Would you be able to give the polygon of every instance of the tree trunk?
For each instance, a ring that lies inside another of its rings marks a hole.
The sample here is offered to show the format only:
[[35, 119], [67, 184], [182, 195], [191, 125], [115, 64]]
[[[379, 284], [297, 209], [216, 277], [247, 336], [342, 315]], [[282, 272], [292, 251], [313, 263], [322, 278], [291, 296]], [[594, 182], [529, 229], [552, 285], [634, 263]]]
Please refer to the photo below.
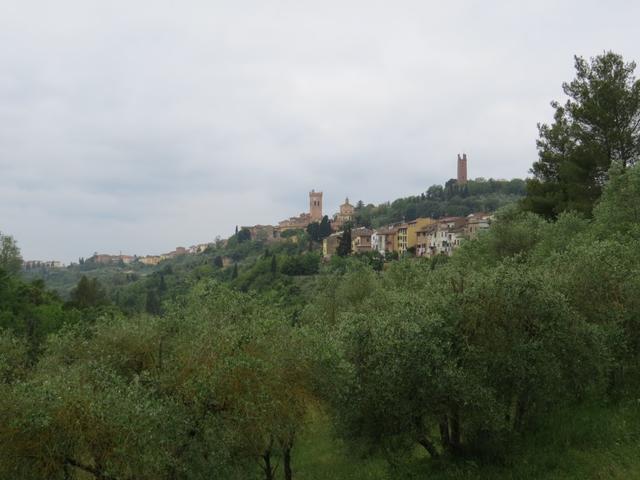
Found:
[[461, 441], [460, 416], [457, 408], [456, 408], [451, 418], [450, 427], [450, 441], [452, 452], [456, 453], [460, 451]]
[[526, 405], [526, 401], [523, 397], [519, 397], [516, 403], [516, 408], [514, 422], [514, 428], [517, 432], [523, 427], [524, 423], [524, 418], [527, 410]]
[[425, 435], [420, 435], [417, 440], [419, 444], [425, 448], [432, 458], [437, 458], [439, 455], [437, 450], [435, 446]]
[[284, 450], [283, 457], [283, 464], [285, 480], [292, 480], [291, 457], [291, 446], [287, 446]]
[[439, 456], [439, 454], [435, 446], [425, 433], [424, 428], [423, 421], [421, 417], [413, 417], [413, 421], [416, 433], [416, 441], [424, 448], [425, 448], [432, 458], [435, 458]]
[[445, 413], [442, 418], [442, 419], [439, 425], [440, 434], [441, 438], [441, 444], [445, 450], [451, 450], [451, 443], [449, 431], [449, 422], [448, 417]]
[[275, 476], [275, 468], [271, 464], [271, 450], [266, 450], [262, 456], [262, 461], [263, 459], [264, 464], [262, 468], [265, 474], [265, 480], [274, 480]]
[[102, 468], [98, 465], [94, 466], [83, 464], [71, 458], [65, 458], [65, 464], [69, 465], [92, 475], [98, 480], [116, 480], [116, 478], [108, 475], [104, 473]]

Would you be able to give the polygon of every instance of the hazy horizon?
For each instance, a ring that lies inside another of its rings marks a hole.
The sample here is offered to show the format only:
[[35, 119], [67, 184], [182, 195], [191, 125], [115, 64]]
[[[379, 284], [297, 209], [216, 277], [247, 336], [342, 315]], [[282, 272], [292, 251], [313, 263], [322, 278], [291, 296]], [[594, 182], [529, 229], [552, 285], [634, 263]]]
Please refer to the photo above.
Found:
[[550, 100], [563, 99], [561, 84], [573, 78], [573, 55], [591, 57], [610, 49], [623, 55], [626, 61], [640, 60], [636, 21], [640, 6], [629, 2], [538, 2], [531, 4], [458, 2], [431, 8], [427, 2], [322, 2], [237, 2], [227, 5], [196, 1], [178, 5], [167, 1], [130, 3], [63, 0], [45, 4], [28, 0], [3, 6], [0, 22], [0, 122], [0, 231], [15, 237], [25, 259], [74, 261], [98, 253], [157, 254], [231, 235], [236, 225], [270, 224], [307, 210], [309, 190], [324, 191], [325, 214], [332, 215], [347, 195], [353, 202], [378, 203], [420, 193], [455, 176], [456, 154], [467, 152], [470, 178], [524, 178], [536, 156], [537, 123], [551, 120]]

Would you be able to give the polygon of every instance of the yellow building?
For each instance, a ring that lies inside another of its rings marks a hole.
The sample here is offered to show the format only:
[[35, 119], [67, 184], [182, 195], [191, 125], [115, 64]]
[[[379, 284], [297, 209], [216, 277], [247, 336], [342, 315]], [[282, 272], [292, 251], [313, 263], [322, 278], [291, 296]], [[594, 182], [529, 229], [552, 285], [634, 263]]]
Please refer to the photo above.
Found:
[[422, 230], [428, 226], [436, 223], [436, 220], [429, 218], [418, 218], [410, 222], [407, 222], [407, 248], [415, 247], [417, 244], [417, 231]]
[[407, 251], [408, 245], [408, 225], [406, 223], [398, 225], [396, 232], [396, 245], [398, 253], [403, 253]]
[[398, 252], [403, 253], [409, 249], [417, 246], [417, 232], [423, 230], [428, 226], [435, 223], [436, 220], [429, 218], [418, 218], [412, 221], [402, 224], [397, 227], [397, 231], [396, 240]]

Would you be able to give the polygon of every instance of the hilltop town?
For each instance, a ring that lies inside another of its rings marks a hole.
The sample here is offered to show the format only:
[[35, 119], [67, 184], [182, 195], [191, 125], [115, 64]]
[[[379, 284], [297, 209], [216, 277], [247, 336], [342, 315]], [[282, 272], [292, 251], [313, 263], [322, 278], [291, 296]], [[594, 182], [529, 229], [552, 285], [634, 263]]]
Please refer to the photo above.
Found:
[[[350, 235], [351, 253], [377, 252], [384, 256], [391, 254], [403, 255], [409, 253], [418, 256], [432, 257], [438, 255], [451, 255], [454, 249], [458, 247], [465, 238], [474, 238], [480, 231], [488, 229], [492, 218], [491, 214], [484, 212], [476, 212], [463, 216], [448, 216], [437, 219], [428, 217], [419, 217], [408, 221], [398, 222], [378, 228], [370, 228], [365, 225], [358, 225], [355, 214], [355, 207], [349, 201], [348, 196], [331, 219], [323, 215], [323, 193], [312, 190], [309, 194], [309, 212], [280, 221], [277, 226], [267, 225], [244, 226], [241, 230], [249, 233], [252, 240], [262, 240], [268, 242], [274, 242], [283, 238], [283, 234], [295, 230], [307, 230], [312, 223], [329, 222], [331, 229], [329, 234], [321, 238], [323, 257], [328, 259], [335, 254], [345, 235]], [[467, 184], [467, 154], [457, 156], [457, 175], [455, 181], [456, 185], [462, 187]]]
[[[310, 190], [308, 198], [309, 211], [280, 221], [275, 225], [257, 225], [236, 227], [235, 235], [242, 240], [260, 241], [267, 244], [284, 241], [294, 238], [296, 232], [307, 232], [316, 224], [319, 229], [317, 240], [321, 243], [323, 259], [329, 259], [334, 256], [347, 231], [350, 238], [350, 253], [376, 252], [385, 257], [410, 254], [420, 257], [432, 257], [438, 255], [451, 255], [464, 239], [473, 238], [481, 231], [489, 228], [492, 218], [491, 212], [472, 212], [465, 215], [420, 216], [404, 221], [393, 222], [375, 228], [359, 221], [356, 208], [346, 196], [344, 203], [339, 206], [339, 210], [330, 217], [323, 212], [323, 191]], [[214, 246], [225, 246], [229, 240], [218, 238], [213, 242], [203, 243], [186, 247], [178, 246], [173, 251], [158, 255], [138, 255], [94, 253], [90, 258], [79, 258], [79, 265], [124, 265], [139, 264], [149, 266], [184, 255], [193, 255], [201, 253]], [[467, 172], [468, 161], [467, 154], [457, 155], [457, 175], [447, 184], [463, 191], [468, 183]], [[64, 263], [57, 261], [46, 261], [30, 260], [23, 263], [24, 270], [65, 268]]]

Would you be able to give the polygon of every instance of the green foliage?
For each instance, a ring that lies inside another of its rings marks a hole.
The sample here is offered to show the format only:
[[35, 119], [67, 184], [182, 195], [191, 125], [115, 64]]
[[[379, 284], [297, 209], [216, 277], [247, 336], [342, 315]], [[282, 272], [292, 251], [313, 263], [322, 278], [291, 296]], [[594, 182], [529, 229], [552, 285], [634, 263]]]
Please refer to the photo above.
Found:
[[0, 334], [2, 383], [0, 399], [0, 426], [0, 476], [15, 478], [76, 478], [82, 472], [101, 478], [249, 478], [248, 472], [257, 468], [253, 461], [292, 453], [297, 435], [301, 430], [311, 395], [304, 337], [291, 327], [282, 314], [253, 297], [235, 292], [214, 282], [200, 282], [183, 302], [173, 304], [164, 319], [145, 317], [104, 317], [89, 325], [68, 327], [50, 337], [38, 364], [24, 374], [24, 346], [10, 336]]
[[19, 272], [22, 267], [22, 258], [20, 254], [20, 250], [12, 236], [3, 234], [0, 230], [0, 270], [4, 270], [7, 274], [15, 274]]
[[352, 249], [352, 243], [351, 226], [347, 225], [344, 229], [338, 245], [336, 249], [336, 254], [341, 257], [344, 257], [350, 254]]
[[89, 278], [83, 275], [75, 289], [71, 293], [70, 304], [76, 307], [81, 308], [97, 307], [106, 305], [108, 302], [106, 291], [96, 278]]
[[500, 180], [478, 178], [468, 181], [463, 188], [452, 181], [445, 187], [441, 185], [433, 185], [420, 195], [397, 199], [393, 202], [377, 205], [362, 205], [355, 209], [355, 224], [359, 226], [378, 227], [398, 222], [407, 221], [420, 217], [440, 218], [444, 216], [465, 216], [471, 213], [480, 211], [491, 212], [521, 199], [525, 193], [525, 183], [522, 179]]
[[555, 109], [554, 123], [539, 125], [539, 138], [537, 142], [539, 157], [531, 171], [535, 176], [527, 182], [527, 197], [524, 203], [527, 209], [551, 218], [564, 211], [573, 210], [590, 215], [608, 177], [608, 171], [613, 166], [624, 169], [636, 162], [640, 153], [640, 83], [633, 75], [635, 63], [625, 63], [621, 56], [612, 52], [607, 52], [588, 61], [580, 57], [575, 57], [576, 78], [570, 82], [563, 84], [563, 91], [569, 97], [566, 103], [553, 102], [551, 106]]
[[235, 262], [233, 268], [232, 272], [231, 279], [234, 280], [238, 277], [238, 264], [236, 263]]
[[246, 228], [242, 228], [236, 235], [236, 238], [239, 244], [251, 240], [251, 234], [250, 230]]
[[29, 354], [31, 359], [35, 358], [40, 345], [47, 335], [58, 330], [66, 322], [76, 322], [79, 317], [78, 312], [71, 310], [65, 310], [63, 303], [56, 295], [46, 290], [43, 282], [39, 281], [28, 284], [21, 281], [16, 276], [9, 276], [0, 269], [0, 330], [7, 329], [26, 341], [29, 348]]
[[371, 267], [375, 271], [382, 271], [384, 267], [385, 258], [379, 251], [375, 250], [374, 251], [364, 252], [360, 252], [354, 255], [357, 258]]
[[308, 225], [306, 230], [308, 234], [312, 241], [318, 242], [322, 242], [323, 239], [327, 237], [332, 234], [332, 228], [328, 216], [325, 215], [320, 222], [313, 222]]
[[602, 196], [594, 210], [594, 215], [600, 236], [611, 236], [615, 234], [632, 237], [636, 239], [640, 238], [640, 206], [637, 201], [640, 196], [640, 169], [636, 166], [623, 170], [613, 167], [610, 180], [605, 188]]
[[329, 290], [331, 294], [316, 299], [317, 305], [307, 309], [304, 318], [318, 329], [325, 345], [333, 345], [335, 349], [328, 368], [335, 380], [325, 387], [326, 398], [332, 405], [341, 431], [347, 438], [367, 440], [372, 447], [405, 451], [413, 444], [421, 444], [433, 457], [443, 453], [502, 449], [513, 433], [520, 431], [552, 407], [603, 391], [611, 365], [610, 344], [606, 328], [588, 323], [574, 312], [548, 277], [520, 263], [506, 260], [490, 271], [475, 274], [458, 272], [454, 267], [431, 271], [428, 263], [407, 261], [396, 264], [380, 280], [362, 271], [347, 274]]
[[640, 459], [638, 455], [639, 425], [636, 420], [640, 413], [638, 403], [634, 401], [612, 404], [587, 403], [551, 413], [526, 436], [515, 438], [511, 446], [512, 452], [498, 462], [485, 462], [470, 458], [452, 459], [434, 462], [415, 451], [401, 457], [387, 453], [375, 455], [369, 454], [351, 444], [345, 444], [334, 436], [331, 421], [323, 412], [314, 413], [300, 440], [296, 460], [296, 477], [312, 480], [335, 479], [341, 480], [354, 479], [385, 480], [426, 478], [437, 480], [485, 480], [541, 479], [578, 480], [603, 478], [621, 480], [636, 478], [640, 467]]
[[281, 233], [281, 237], [284, 238], [291, 238], [295, 237], [300, 234], [301, 231], [300, 230], [292, 229], [288, 229], [290, 230], [285, 230], [285, 231]]
[[297, 275], [312, 275], [317, 274], [319, 270], [320, 258], [319, 254], [310, 252], [302, 255], [285, 257], [281, 267], [281, 272], [286, 275], [296, 276]]
[[27, 371], [29, 363], [29, 350], [28, 345], [24, 339], [16, 337], [9, 330], [0, 330], [0, 385], [4, 384], [8, 384], [21, 379]]

